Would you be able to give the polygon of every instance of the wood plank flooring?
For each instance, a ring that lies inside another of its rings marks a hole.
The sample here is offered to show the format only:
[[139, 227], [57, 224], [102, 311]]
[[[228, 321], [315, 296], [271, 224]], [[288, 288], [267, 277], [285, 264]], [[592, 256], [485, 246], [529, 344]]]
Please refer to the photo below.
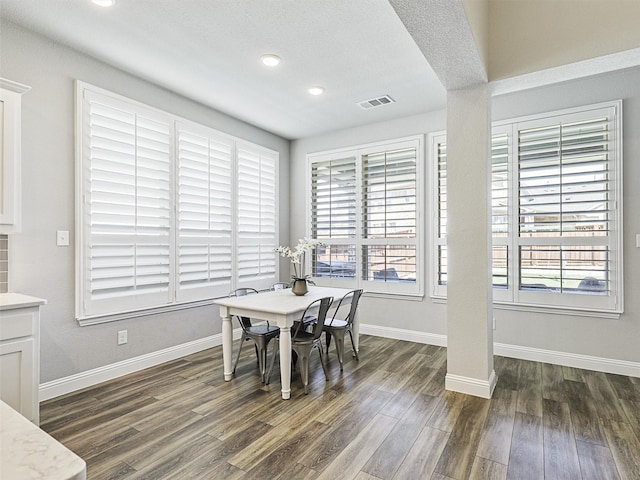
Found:
[[494, 360], [499, 380], [492, 400], [445, 391], [446, 349], [439, 347], [362, 335], [359, 363], [346, 350], [344, 372], [340, 372], [334, 348], [329, 355], [330, 380], [326, 382], [315, 351], [312, 358], [309, 395], [304, 395], [298, 371], [292, 375], [292, 399], [281, 401], [279, 371], [275, 369], [271, 385], [261, 385], [253, 349], [245, 345], [235, 380], [223, 382], [221, 346], [41, 403], [41, 427], [87, 461], [89, 480], [116, 479], [273, 479], [440, 480], [547, 479], [640, 480], [640, 379], [499, 357]]

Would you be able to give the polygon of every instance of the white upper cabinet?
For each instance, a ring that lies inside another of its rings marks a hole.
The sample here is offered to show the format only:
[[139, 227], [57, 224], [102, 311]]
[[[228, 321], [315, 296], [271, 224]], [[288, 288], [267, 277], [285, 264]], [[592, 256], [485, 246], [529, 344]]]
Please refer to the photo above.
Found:
[[29, 87], [0, 77], [0, 183], [1, 187], [0, 196], [0, 233], [14, 233], [20, 231], [21, 207], [21, 96], [31, 88]]

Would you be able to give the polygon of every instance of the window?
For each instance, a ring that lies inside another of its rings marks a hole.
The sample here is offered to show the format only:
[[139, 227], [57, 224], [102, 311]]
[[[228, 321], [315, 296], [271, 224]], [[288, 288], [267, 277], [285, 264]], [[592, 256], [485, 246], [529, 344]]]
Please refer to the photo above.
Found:
[[[492, 234], [493, 250], [492, 267], [495, 302], [606, 312], [622, 312], [622, 250], [620, 245], [622, 222], [621, 102], [495, 123], [492, 135]], [[446, 296], [447, 269], [446, 238], [446, 134], [431, 135], [433, 166], [433, 200], [436, 221], [433, 254], [434, 269], [432, 293], [436, 296]]]
[[77, 236], [78, 260], [77, 315], [79, 319], [129, 314], [156, 307], [163, 308], [201, 301], [224, 295], [244, 283], [259, 288], [267, 287], [276, 280], [276, 209], [277, 153], [82, 83], [78, 82], [78, 127], [79, 149], [77, 157], [78, 199]]
[[364, 287], [369, 292], [408, 294], [421, 294], [420, 268], [421, 236], [423, 227], [418, 207], [421, 195], [420, 168], [423, 149], [421, 136], [386, 143], [356, 147], [346, 150], [319, 153], [309, 156], [310, 174], [310, 236], [321, 241], [324, 245], [316, 249], [312, 264], [313, 276], [322, 284]]

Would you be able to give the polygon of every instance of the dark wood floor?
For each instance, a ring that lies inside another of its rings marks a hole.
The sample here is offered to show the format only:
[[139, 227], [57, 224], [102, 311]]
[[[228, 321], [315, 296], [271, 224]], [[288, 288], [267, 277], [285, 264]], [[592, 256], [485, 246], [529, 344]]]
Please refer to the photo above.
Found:
[[292, 399], [281, 401], [278, 371], [270, 386], [261, 385], [252, 348], [246, 345], [235, 380], [225, 383], [222, 378], [222, 355], [220, 346], [41, 404], [41, 427], [86, 460], [89, 479], [325, 479], [459, 479], [595, 479], [640, 480], [640, 379], [519, 360], [496, 357], [495, 366], [499, 379], [492, 401], [445, 391], [446, 352], [444, 348], [362, 335], [360, 362], [348, 356], [342, 374], [332, 346], [329, 361], [331, 379], [326, 383], [318, 361], [313, 361], [309, 396], [304, 395], [297, 371], [292, 378]]

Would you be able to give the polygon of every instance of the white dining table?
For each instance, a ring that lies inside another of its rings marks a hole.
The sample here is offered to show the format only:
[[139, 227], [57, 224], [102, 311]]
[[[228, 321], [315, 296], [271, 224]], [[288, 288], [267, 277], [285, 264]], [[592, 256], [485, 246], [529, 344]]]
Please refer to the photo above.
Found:
[[[215, 299], [213, 303], [219, 306], [222, 320], [223, 360], [225, 381], [230, 381], [233, 376], [232, 366], [233, 352], [233, 332], [232, 317], [236, 315], [248, 317], [258, 320], [265, 320], [280, 327], [279, 345], [282, 399], [289, 399], [291, 392], [291, 328], [295, 320], [299, 320], [301, 315], [310, 303], [318, 299], [326, 297], [334, 297], [334, 305], [345, 295], [351, 291], [350, 289], [314, 286], [309, 286], [307, 295], [301, 296], [294, 295], [291, 289], [276, 290], [250, 295]], [[359, 346], [359, 322], [356, 314], [353, 324], [354, 341], [357, 352]]]

